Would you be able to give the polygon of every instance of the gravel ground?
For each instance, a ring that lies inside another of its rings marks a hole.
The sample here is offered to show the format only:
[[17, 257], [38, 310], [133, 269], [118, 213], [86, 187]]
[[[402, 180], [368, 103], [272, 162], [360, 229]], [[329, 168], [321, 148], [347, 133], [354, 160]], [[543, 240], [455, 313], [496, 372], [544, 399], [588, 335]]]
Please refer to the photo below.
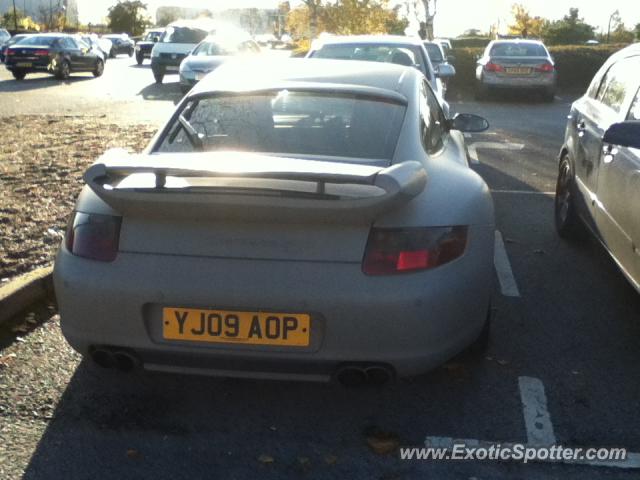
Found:
[[154, 128], [144, 125], [115, 125], [100, 117], [56, 116], [19, 116], [0, 119], [0, 130], [4, 139], [0, 146], [0, 263], [0, 281], [5, 282], [15, 276], [51, 262], [64, 232], [66, 223], [82, 185], [82, 174], [87, 167], [108, 148], [120, 147], [135, 151], [142, 150], [154, 133]]

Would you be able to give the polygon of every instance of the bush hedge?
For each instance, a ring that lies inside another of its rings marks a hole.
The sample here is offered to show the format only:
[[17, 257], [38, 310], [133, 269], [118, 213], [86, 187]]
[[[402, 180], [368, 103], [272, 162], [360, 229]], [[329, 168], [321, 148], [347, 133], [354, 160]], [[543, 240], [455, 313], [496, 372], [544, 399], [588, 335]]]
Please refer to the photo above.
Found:
[[[583, 45], [557, 46], [549, 47], [550, 53], [554, 58], [558, 75], [558, 87], [567, 90], [585, 90], [594, 75], [608, 58], [614, 53], [625, 47], [625, 44], [610, 44], [606, 45], [587, 46]], [[474, 88], [476, 61], [484, 52], [483, 48], [454, 48], [451, 53], [455, 58], [456, 75], [451, 82], [451, 86], [460, 90], [469, 90]]]

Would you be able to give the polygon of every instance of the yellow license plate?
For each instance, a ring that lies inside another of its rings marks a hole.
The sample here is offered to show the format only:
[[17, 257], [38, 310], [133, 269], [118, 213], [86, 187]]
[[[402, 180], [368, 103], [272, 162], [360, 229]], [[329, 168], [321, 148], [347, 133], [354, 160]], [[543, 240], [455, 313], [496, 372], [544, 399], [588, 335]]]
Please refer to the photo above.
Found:
[[22, 63], [17, 63], [16, 66], [20, 68], [28, 68], [32, 67], [33, 64], [31, 63], [26, 62]]
[[531, 73], [531, 69], [529, 68], [506, 68], [506, 72], [509, 74], [529, 74]]
[[265, 345], [307, 347], [310, 342], [310, 316], [306, 314], [210, 310], [179, 308], [163, 308], [163, 338], [167, 340], [177, 340], [212, 343]]

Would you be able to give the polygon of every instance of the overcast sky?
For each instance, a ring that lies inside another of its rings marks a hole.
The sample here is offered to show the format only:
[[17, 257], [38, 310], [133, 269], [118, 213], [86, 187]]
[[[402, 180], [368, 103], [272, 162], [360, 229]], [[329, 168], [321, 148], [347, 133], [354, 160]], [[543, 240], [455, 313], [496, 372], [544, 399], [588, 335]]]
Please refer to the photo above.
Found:
[[[457, 36], [467, 29], [476, 28], [486, 32], [491, 25], [500, 20], [502, 27], [511, 20], [511, 6], [515, 0], [438, 0], [438, 12], [435, 22], [436, 36]], [[619, 10], [624, 22], [630, 27], [640, 23], [640, 0], [518, 0], [534, 14], [553, 19], [560, 18], [569, 11], [570, 7], [579, 7], [581, 14], [587, 22], [606, 31], [608, 21], [612, 11]], [[148, 4], [151, 15], [154, 15], [156, 7], [164, 5], [178, 5], [186, 7], [196, 7], [214, 10], [249, 7], [268, 8], [275, 8], [279, 0], [174, 0], [142, 0]], [[116, 3], [116, 0], [77, 0], [82, 22], [100, 22], [106, 15], [108, 7]], [[291, 4], [296, 6], [297, 0], [292, 0]]]

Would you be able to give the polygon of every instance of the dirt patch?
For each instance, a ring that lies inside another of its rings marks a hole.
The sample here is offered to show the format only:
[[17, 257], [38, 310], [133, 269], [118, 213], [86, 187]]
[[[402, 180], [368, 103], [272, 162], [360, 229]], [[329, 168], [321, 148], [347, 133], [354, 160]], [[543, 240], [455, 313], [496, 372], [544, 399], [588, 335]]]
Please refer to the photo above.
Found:
[[86, 168], [108, 148], [120, 147], [133, 151], [141, 151], [148, 143], [155, 131], [153, 127], [145, 125], [121, 125], [111, 124], [102, 119], [90, 117], [34, 116], [0, 118], [0, 130], [2, 137], [0, 144], [0, 281], [6, 281], [20, 274], [50, 263], [63, 237], [67, 221], [83, 184], [82, 175]]

